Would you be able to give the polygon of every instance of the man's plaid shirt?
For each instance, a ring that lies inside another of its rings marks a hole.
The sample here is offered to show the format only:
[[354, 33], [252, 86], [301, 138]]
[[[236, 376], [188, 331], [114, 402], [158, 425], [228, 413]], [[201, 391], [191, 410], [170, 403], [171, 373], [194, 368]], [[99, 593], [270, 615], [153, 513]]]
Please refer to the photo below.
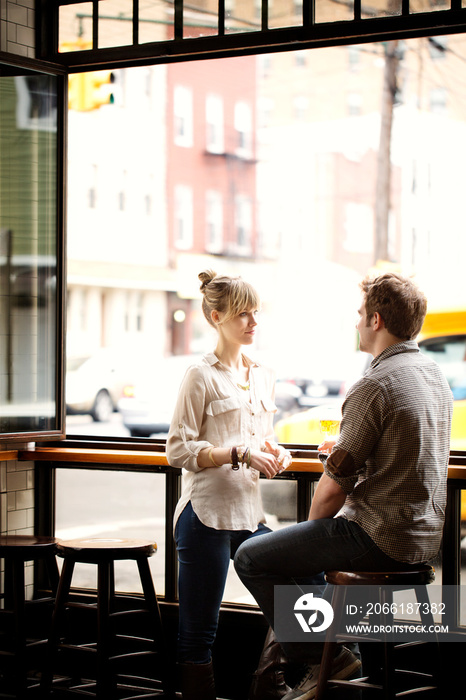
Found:
[[452, 392], [438, 365], [423, 355], [415, 341], [406, 341], [389, 347], [373, 360], [365, 375], [351, 387], [343, 404], [340, 436], [330, 456], [322, 459], [326, 473], [337, 482], [348, 495], [345, 503], [338, 515], [357, 522], [384, 553], [399, 561], [413, 563], [427, 561], [437, 554], [440, 545], [444, 520], [452, 409]]

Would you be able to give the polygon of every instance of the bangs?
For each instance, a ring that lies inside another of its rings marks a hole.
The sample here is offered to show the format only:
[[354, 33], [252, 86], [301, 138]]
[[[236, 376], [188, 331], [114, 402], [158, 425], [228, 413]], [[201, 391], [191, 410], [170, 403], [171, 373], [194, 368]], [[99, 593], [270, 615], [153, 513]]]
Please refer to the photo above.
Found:
[[260, 308], [260, 299], [256, 291], [251, 285], [240, 278], [236, 278], [231, 286], [229, 309], [228, 308], [227, 317], [232, 317], [237, 315], [242, 312]]

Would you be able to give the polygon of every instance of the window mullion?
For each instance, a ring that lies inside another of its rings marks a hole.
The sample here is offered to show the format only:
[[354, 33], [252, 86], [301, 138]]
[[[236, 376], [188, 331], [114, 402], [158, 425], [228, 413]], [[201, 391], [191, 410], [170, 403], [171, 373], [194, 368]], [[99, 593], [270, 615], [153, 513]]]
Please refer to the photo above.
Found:
[[179, 40], [183, 39], [183, 0], [174, 0], [174, 36], [175, 40]]
[[92, 25], [92, 45], [93, 49], [99, 49], [98, 38], [99, 30], [98, 32], [99, 24], [99, 4], [98, 0], [93, 0]]
[[133, 25], [132, 29], [133, 35], [133, 45], [135, 46], [139, 44], [139, 0], [133, 0]]
[[218, 7], [218, 36], [225, 36], [225, 0], [219, 0]]

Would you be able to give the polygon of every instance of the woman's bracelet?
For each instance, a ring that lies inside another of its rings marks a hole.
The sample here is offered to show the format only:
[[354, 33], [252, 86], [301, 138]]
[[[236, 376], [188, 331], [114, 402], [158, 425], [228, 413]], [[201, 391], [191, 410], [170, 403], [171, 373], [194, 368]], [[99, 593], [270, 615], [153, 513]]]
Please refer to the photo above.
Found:
[[232, 447], [230, 451], [230, 460], [232, 467], [233, 470], [238, 470], [239, 468], [238, 452], [237, 447]]
[[219, 467], [222, 465], [217, 464], [214, 459], [213, 456], [213, 449], [215, 448], [211, 447], [208, 453], [208, 456], [210, 460], [215, 467]]
[[251, 458], [251, 451], [249, 447], [232, 447], [230, 452], [231, 456], [231, 460], [232, 468], [236, 470], [239, 468], [239, 464], [246, 465], [247, 468], [250, 468]]

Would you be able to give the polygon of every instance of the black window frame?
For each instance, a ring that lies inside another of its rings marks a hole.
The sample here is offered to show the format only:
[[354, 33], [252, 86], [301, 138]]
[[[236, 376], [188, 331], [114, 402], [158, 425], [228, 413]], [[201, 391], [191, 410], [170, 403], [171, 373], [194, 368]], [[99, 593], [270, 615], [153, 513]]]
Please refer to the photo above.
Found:
[[315, 18], [316, 0], [302, 0], [302, 15], [293, 27], [269, 28], [268, 0], [261, 0], [261, 12], [257, 30], [226, 34], [225, 21], [225, 0], [217, 0], [217, 32], [208, 36], [184, 37], [183, 0], [174, 0], [173, 39], [139, 43], [139, 0], [132, 0], [132, 44], [99, 48], [99, 0], [89, 0], [88, 4], [92, 7], [92, 48], [59, 53], [59, 7], [82, 4], [82, 0], [36, 0], [36, 45], [38, 58], [55, 62], [66, 66], [71, 73], [114, 67], [124, 67], [244, 55], [249, 54], [387, 41], [391, 39], [426, 37], [466, 32], [466, 8], [462, 8], [462, 0], [450, 0], [450, 7], [440, 10], [435, 3], [425, 12], [411, 11], [410, 0], [401, 0], [394, 10], [379, 8], [373, 11], [363, 6], [361, 0], [353, 0], [353, 19], [319, 23]]
[[67, 72], [65, 67], [0, 51], [0, 65], [4, 74], [20, 72], [50, 75], [57, 78], [56, 178], [55, 213], [56, 229], [55, 233], [56, 239], [56, 287], [54, 316], [55, 324], [54, 356], [53, 361], [55, 369], [54, 379], [55, 427], [38, 427], [39, 420], [24, 421], [24, 425], [13, 431], [7, 430], [0, 432], [0, 444], [8, 443], [34, 441], [38, 442], [53, 439], [62, 439], [65, 435], [65, 400], [64, 395], [65, 373], [65, 319], [66, 297], [66, 267], [65, 244], [66, 216], [66, 156], [67, 134], [67, 99], [68, 87]]

